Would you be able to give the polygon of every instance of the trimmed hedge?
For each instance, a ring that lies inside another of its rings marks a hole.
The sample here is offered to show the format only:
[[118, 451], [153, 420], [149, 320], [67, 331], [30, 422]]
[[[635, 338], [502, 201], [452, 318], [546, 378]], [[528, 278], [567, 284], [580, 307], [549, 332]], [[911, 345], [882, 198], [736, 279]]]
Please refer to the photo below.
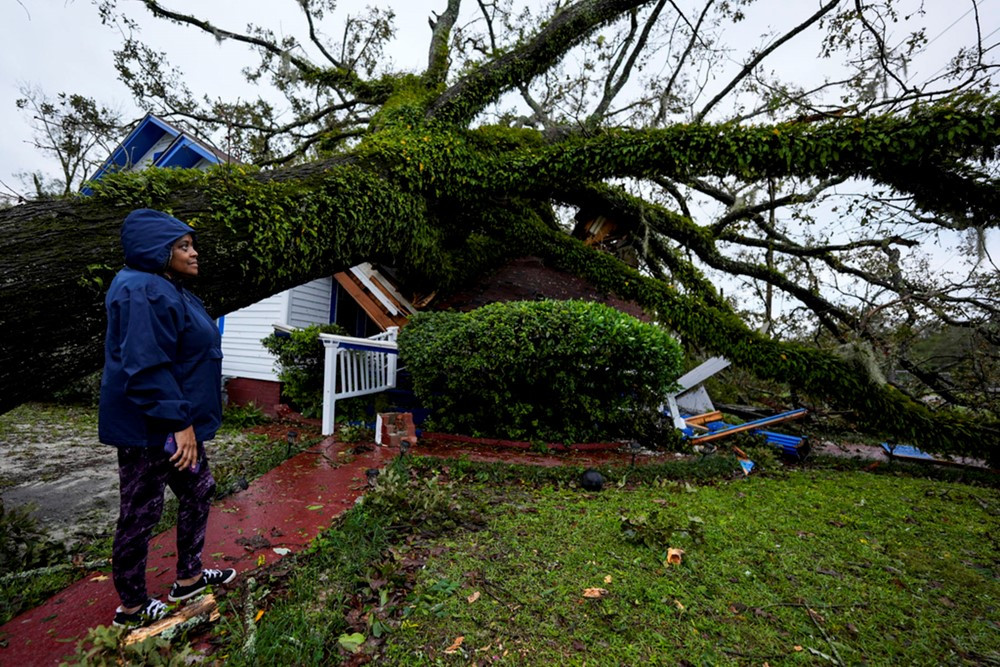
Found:
[[432, 412], [433, 428], [476, 436], [568, 443], [633, 438], [649, 441], [659, 424], [658, 407], [680, 373], [682, 354], [680, 346], [666, 331], [601, 304], [579, 301], [533, 301], [490, 304], [469, 313], [441, 312], [415, 314], [399, 336], [401, 363], [411, 372], [415, 396]]

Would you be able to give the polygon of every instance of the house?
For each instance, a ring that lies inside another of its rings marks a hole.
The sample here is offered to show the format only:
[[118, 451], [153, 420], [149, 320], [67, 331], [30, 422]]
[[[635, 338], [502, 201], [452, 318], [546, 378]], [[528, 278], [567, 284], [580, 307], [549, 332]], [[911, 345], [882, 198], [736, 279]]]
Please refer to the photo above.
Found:
[[[272, 412], [280, 398], [280, 387], [272, 354], [262, 347], [260, 340], [272, 333], [275, 323], [297, 327], [334, 322], [344, 327], [351, 335], [364, 337], [403, 324], [416, 309], [399, 291], [390, 277], [370, 264], [362, 264], [345, 271], [300, 285], [218, 318], [224, 356], [222, 368], [228, 400], [235, 404], [255, 403], [267, 412]], [[110, 173], [139, 170], [149, 167], [205, 169], [213, 165], [234, 162], [232, 157], [153, 114], [147, 114], [120, 144], [90, 180], [95, 181]], [[83, 194], [92, 194], [90, 187], [83, 187]]]

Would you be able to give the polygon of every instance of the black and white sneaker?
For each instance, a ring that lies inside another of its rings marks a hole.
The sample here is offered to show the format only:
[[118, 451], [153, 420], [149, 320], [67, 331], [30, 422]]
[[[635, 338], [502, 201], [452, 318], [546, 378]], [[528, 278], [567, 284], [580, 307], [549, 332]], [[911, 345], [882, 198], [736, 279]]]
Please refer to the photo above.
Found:
[[155, 598], [151, 598], [138, 610], [131, 613], [125, 613], [120, 606], [117, 609], [112, 625], [116, 627], [139, 627], [148, 625], [164, 617], [168, 612], [168, 606], [163, 602]]
[[187, 585], [181, 585], [176, 582], [172, 585], [171, 589], [168, 595], [168, 600], [175, 602], [185, 600], [194, 596], [201, 592], [209, 586], [222, 585], [230, 582], [237, 576], [237, 571], [231, 567], [223, 570], [213, 569], [205, 569], [199, 579], [194, 583]]

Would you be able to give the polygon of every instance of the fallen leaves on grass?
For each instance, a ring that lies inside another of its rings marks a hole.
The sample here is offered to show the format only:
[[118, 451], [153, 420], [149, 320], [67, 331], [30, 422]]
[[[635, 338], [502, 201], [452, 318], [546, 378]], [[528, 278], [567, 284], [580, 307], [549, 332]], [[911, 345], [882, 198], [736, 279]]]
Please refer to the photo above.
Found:
[[682, 557], [685, 552], [683, 549], [675, 548], [668, 548], [667, 553], [667, 558], [664, 564], [667, 565], [680, 565], [682, 561]]
[[461, 646], [464, 641], [464, 636], [458, 636], [450, 646], [444, 650], [444, 654], [453, 654], [458, 652]]
[[351, 634], [342, 634], [338, 639], [338, 644], [346, 650], [352, 653], [358, 653], [361, 649], [362, 644], [365, 642], [365, 636], [356, 632]]
[[596, 599], [600, 599], [609, 594], [609, 592], [607, 589], [594, 587], [584, 589], [583, 594], [584, 598]]
[[825, 619], [822, 615], [810, 608], [807, 608], [807, 612], [814, 622], [819, 623], [825, 623]]
[[471, 604], [477, 601], [480, 597], [480, 593], [479, 591], [475, 591], [475, 592], [471, 594], [467, 597], [467, 601], [470, 605]]

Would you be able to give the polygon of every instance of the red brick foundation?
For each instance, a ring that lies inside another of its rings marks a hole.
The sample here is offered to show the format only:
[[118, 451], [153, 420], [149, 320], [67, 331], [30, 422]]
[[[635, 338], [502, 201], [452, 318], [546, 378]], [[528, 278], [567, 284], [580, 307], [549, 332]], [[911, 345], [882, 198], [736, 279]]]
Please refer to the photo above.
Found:
[[276, 407], [280, 402], [280, 382], [245, 378], [232, 378], [226, 384], [226, 391], [229, 404], [241, 406], [253, 403], [266, 414], [271, 417], [277, 417]]

